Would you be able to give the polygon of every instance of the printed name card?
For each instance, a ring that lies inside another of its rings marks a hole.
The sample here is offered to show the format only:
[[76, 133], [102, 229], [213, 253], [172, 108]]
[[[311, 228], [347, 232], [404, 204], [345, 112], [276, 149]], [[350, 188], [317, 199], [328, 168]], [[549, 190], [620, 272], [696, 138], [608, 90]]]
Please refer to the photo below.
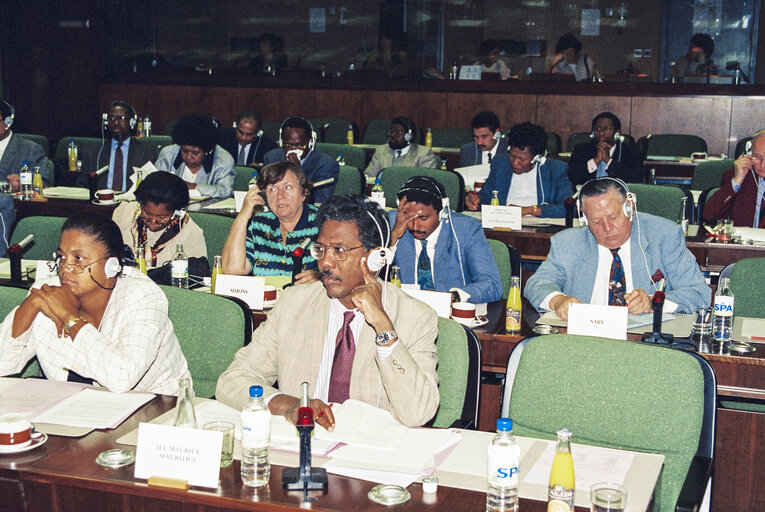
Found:
[[450, 318], [451, 312], [451, 308], [452, 296], [450, 292], [440, 292], [428, 290], [421, 290], [418, 285], [408, 285], [402, 284], [402, 291], [414, 298], [426, 304], [436, 311], [437, 315], [444, 318]]
[[263, 301], [265, 281], [263, 277], [232, 275], [219, 274], [216, 280], [215, 294], [219, 295], [232, 296], [243, 300], [252, 309], [263, 310]]
[[487, 229], [502, 228], [508, 228], [514, 230], [518, 230], [522, 229], [522, 211], [521, 207], [515, 206], [498, 206], [482, 205], [481, 209], [482, 219], [482, 226]]
[[460, 67], [459, 76], [460, 80], [481, 80], [481, 65], [464, 65]]
[[140, 479], [148, 479], [152, 477], [160, 477], [184, 481], [191, 485], [212, 488], [218, 487], [222, 441], [222, 432], [197, 429], [183, 428], [160, 424], [140, 423], [138, 428], [137, 449], [134, 472], [134, 477]]
[[567, 331], [569, 334], [593, 336], [625, 340], [627, 339], [628, 307], [571, 303], [569, 305]]

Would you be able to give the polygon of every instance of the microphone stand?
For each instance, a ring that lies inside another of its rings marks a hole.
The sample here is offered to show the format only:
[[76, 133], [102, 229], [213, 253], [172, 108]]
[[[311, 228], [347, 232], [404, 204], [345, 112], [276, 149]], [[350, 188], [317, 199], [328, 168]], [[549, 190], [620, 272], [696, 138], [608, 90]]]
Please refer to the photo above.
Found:
[[34, 239], [34, 234], [30, 234], [22, 240], [8, 248], [7, 253], [9, 259], [10, 267], [11, 282], [18, 284], [22, 284], [21, 261], [24, 250], [29, 243]]
[[662, 317], [663, 307], [665, 299], [665, 293], [662, 291], [656, 291], [653, 296], [652, 300], [653, 310], [653, 327], [652, 332], [645, 332], [642, 336], [642, 341], [649, 343], [664, 344], [668, 345], [673, 344], [674, 339], [672, 334], [661, 332]]

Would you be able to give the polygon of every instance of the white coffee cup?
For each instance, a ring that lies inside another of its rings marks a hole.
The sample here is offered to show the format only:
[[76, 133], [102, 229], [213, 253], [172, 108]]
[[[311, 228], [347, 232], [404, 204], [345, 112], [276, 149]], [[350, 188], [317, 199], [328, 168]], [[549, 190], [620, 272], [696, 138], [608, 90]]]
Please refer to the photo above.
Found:
[[476, 305], [472, 303], [466, 302], [456, 302], [452, 304], [452, 318], [457, 321], [461, 323], [469, 323], [474, 321], [476, 312]]
[[0, 416], [0, 447], [21, 446], [25, 446], [31, 444], [31, 423], [28, 417], [19, 413], [7, 413]]
[[110, 202], [114, 200], [115, 196], [113, 190], [109, 189], [98, 190], [95, 194], [96, 198], [99, 202]]

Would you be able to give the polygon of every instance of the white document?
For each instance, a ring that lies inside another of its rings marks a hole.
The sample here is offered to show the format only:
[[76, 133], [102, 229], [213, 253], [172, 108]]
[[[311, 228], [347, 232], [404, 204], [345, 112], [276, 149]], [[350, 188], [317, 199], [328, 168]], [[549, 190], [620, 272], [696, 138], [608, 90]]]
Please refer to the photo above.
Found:
[[87, 385], [80, 383], [64, 382], [42, 379], [24, 379], [2, 378], [3, 386], [0, 390], [0, 414], [14, 412], [29, 415], [38, 415], [58, 402], [75, 395], [82, 391]]
[[[37, 260], [33, 260], [21, 259], [21, 269], [22, 277], [27, 277], [29, 273], [37, 267], [39, 262], [44, 264], [48, 262]], [[0, 277], [5, 278], [10, 278], [10, 259], [6, 258], [0, 258]]]
[[140, 479], [148, 479], [155, 476], [185, 481], [192, 485], [213, 488], [218, 488], [222, 442], [222, 432], [145, 423], [140, 423], [138, 430], [138, 440], [134, 473], [134, 477]]
[[749, 318], [739, 317], [741, 320], [741, 335], [748, 338], [761, 341], [765, 340], [765, 319], [759, 318]]
[[247, 193], [247, 191], [234, 191], [234, 193], [235, 209], [237, 213], [241, 211], [243, 204], [244, 199]]
[[90, 196], [90, 192], [89, 189], [81, 187], [67, 187], [60, 186], [56, 187], [44, 188], [44, 196], [52, 198], [74, 199], [83, 200], [89, 200]]
[[628, 313], [628, 307], [595, 305], [589, 304], [569, 303], [567, 331], [569, 334], [593, 336], [626, 340]]
[[389, 412], [357, 400], [349, 399], [342, 404], [333, 406], [333, 412], [336, 422], [334, 432], [329, 432], [320, 427], [320, 438], [365, 448], [378, 448], [388, 450], [395, 450], [399, 445], [403, 437], [409, 429], [395, 420]]
[[487, 229], [502, 228], [509, 228], [513, 230], [518, 230], [522, 229], [522, 211], [521, 207], [515, 206], [501, 206], [481, 205], [482, 226]]
[[[755, 242], [765, 242], [765, 229], [740, 226], [736, 226], [734, 230], [734, 234], [741, 237], [746, 240], [751, 240]], [[47, 195], [47, 188], [46, 193]]]
[[485, 181], [489, 175], [490, 171], [490, 164], [486, 163], [485, 164], [481, 164], [458, 168], [453, 170], [463, 176], [465, 187], [474, 188], [475, 181]]
[[450, 318], [452, 296], [450, 292], [440, 292], [429, 290], [420, 290], [418, 285], [406, 285], [402, 284], [402, 290], [412, 297], [426, 304], [436, 311], [437, 315], [444, 318]]
[[236, 297], [246, 302], [251, 309], [263, 310], [263, 301], [265, 281], [263, 277], [231, 275], [221, 274], [217, 276], [215, 294], [220, 295], [231, 296]]
[[459, 76], [460, 80], [481, 80], [481, 65], [464, 65], [460, 67]]
[[[232, 210], [236, 209], [236, 201], [234, 197], [228, 198], [214, 203], [203, 206], [202, 209], [219, 210]], [[238, 209], [235, 211], [239, 211]]]
[[32, 419], [37, 422], [89, 428], [106, 429], [115, 428], [140, 407], [155, 397], [150, 393], [113, 393], [106, 390], [84, 389], [78, 394], [67, 399]]

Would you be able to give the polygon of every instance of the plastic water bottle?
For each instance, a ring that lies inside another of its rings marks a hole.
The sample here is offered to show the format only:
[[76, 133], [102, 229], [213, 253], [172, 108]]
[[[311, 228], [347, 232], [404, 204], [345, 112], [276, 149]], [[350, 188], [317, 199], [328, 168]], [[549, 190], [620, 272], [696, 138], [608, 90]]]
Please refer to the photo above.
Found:
[[381, 208], [385, 209], [385, 199], [384, 190], [381, 184], [381, 179], [376, 177], [375, 183], [371, 191], [370, 197], [372, 201], [377, 203]]
[[346, 165], [344, 158], [342, 153], [338, 153], [336, 160], [337, 161], [339, 165]]
[[511, 432], [513, 424], [512, 420], [508, 418], [497, 418], [497, 434], [488, 448], [488, 465], [487, 469], [488, 483], [486, 507], [486, 512], [516, 512], [518, 508], [518, 495], [520, 448]]
[[730, 288], [729, 277], [722, 277], [719, 281], [714, 303], [714, 312], [713, 335], [714, 336], [713, 349], [715, 353], [725, 354], [729, 353], [734, 317], [734, 296]]
[[251, 178], [248, 184], [248, 189], [253, 189], [251, 188], [257, 187], [258, 173], [257, 171], [251, 173]]
[[270, 428], [271, 414], [263, 400], [263, 388], [259, 386], [251, 386], [249, 390], [250, 400], [241, 413], [242, 432], [241, 439], [242, 452], [241, 467], [241, 477], [244, 485], [254, 487], [264, 486], [268, 483], [270, 476], [269, 450], [270, 442]]
[[147, 115], [146, 114], [143, 120], [143, 132], [146, 137], [152, 136], [151, 135], [151, 121], [149, 116]]
[[19, 173], [20, 180], [20, 184], [22, 195], [22, 200], [30, 200], [33, 195], [33, 178], [32, 173], [30, 169], [28, 161], [22, 161], [22, 166]]
[[171, 284], [173, 287], [188, 288], [188, 259], [184, 251], [183, 244], [176, 244], [176, 252], [171, 263]]

